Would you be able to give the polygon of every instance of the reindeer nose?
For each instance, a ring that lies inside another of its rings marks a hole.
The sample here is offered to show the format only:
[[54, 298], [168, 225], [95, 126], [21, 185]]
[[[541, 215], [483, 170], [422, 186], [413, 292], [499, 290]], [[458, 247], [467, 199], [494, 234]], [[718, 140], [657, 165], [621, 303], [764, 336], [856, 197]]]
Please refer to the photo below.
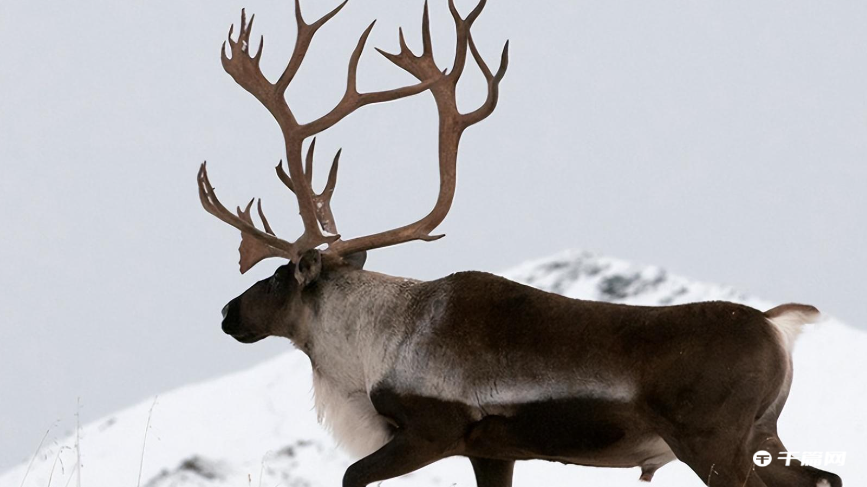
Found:
[[230, 302], [223, 307], [221, 311], [222, 315], [223, 320], [224, 319], [227, 317], [230, 304]]

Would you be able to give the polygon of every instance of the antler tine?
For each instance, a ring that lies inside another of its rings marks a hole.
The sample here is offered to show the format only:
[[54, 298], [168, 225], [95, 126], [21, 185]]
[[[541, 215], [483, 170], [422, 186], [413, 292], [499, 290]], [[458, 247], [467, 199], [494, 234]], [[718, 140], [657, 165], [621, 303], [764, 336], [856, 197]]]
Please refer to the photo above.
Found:
[[314, 198], [316, 204], [317, 216], [324, 230], [332, 234], [338, 234], [338, 231], [331, 207], [331, 201], [337, 181], [337, 176], [342, 149], [339, 149], [335, 155], [330, 169], [326, 185], [322, 192]]
[[[430, 88], [437, 104], [439, 117], [439, 159], [440, 189], [435, 206], [425, 217], [409, 225], [372, 235], [334, 243], [329, 250], [341, 255], [393, 245], [413, 240], [432, 241], [444, 236], [430, 234], [446, 217], [453, 201], [456, 182], [457, 152], [463, 130], [488, 116], [496, 107], [499, 91], [499, 86], [508, 66], [508, 42], [505, 46], [497, 73], [493, 75], [472, 41], [470, 29], [486, 5], [486, 0], [481, 0], [466, 18], [461, 18], [452, 0], [448, 4], [456, 26], [456, 52], [452, 70], [444, 75], [434, 60], [430, 38], [429, 11], [426, 1], [422, 17], [422, 40], [424, 48], [421, 56], [414, 55], [406, 45], [402, 31], [399, 31], [400, 52], [396, 55], [378, 49], [385, 57], [421, 81], [444, 76], [449, 82], [439, 82]], [[462, 115], [457, 108], [455, 87], [463, 71], [468, 48], [488, 83], [488, 94], [485, 102], [478, 110]]]
[[275, 167], [278, 177], [290, 191], [294, 194], [296, 191], [293, 182], [289, 176], [284, 170], [282, 166], [283, 162], [281, 159], [276, 167]]
[[422, 34], [423, 52], [422, 57], [433, 57], [433, 52], [430, 28], [430, 23], [428, 3], [427, 0], [425, 0], [422, 21]]
[[336, 152], [329, 173], [325, 187], [322, 194], [328, 194], [330, 199], [330, 196], [333, 192], [335, 188], [337, 180], [337, 174], [339, 166], [339, 160], [342, 152], [342, 148]]
[[295, 46], [289, 62], [287, 66], [276, 84], [277, 92], [282, 95], [296, 75], [309, 48], [311, 42], [316, 32], [326, 23], [339, 13], [349, 1], [345, 0], [335, 8], [315, 22], [308, 24], [304, 21], [299, 0], [295, 0], [295, 13], [297, 28], [297, 34]]
[[398, 32], [398, 37], [401, 55], [405, 53], [409, 55], [414, 55], [411, 49], [407, 45], [402, 27], [399, 27]]
[[495, 74], [492, 73], [477, 49], [471, 35], [469, 37], [469, 46], [473, 57], [483, 74], [488, 84], [488, 94], [484, 103], [477, 109], [469, 113], [464, 116], [464, 123], [469, 126], [479, 122], [491, 114], [497, 106], [499, 95], [499, 86], [507, 71], [509, 60], [509, 41], [506, 41], [501, 56], [500, 66]]
[[447, 76], [451, 84], [456, 85], [462, 75], [466, 61], [468, 42], [472, 25], [479, 16], [486, 5], [487, 0], [480, 0], [476, 7], [470, 13], [466, 18], [462, 18], [457, 10], [453, 0], [449, 0], [449, 8], [454, 20], [456, 27], [457, 40], [455, 57], [452, 69]]
[[348, 64], [346, 92], [349, 96], [358, 96], [357, 85], [357, 75], [358, 65], [365, 46], [371, 32], [376, 24], [376, 20], [373, 20], [363, 32], [358, 41], [355, 48], [352, 53]]
[[[274, 231], [271, 228], [262, 208], [262, 201], [260, 197], [257, 202], [257, 211], [264, 228], [267, 233], [271, 235], [275, 235]], [[250, 204], [248, 204], [247, 212], [249, 212], [249, 208]]]
[[313, 177], [313, 155], [315, 150], [316, 138], [314, 137], [311, 142], [308, 148], [305, 160], [305, 174], [308, 182], [312, 187]]

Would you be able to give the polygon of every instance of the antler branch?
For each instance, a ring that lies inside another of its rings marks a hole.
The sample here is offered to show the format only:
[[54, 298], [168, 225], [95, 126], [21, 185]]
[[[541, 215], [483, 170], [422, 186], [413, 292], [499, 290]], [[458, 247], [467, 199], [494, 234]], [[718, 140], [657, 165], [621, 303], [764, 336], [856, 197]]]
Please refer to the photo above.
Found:
[[[316, 140], [315, 137], [309, 146], [305, 160], [305, 171], [304, 176], [311, 187], [311, 193], [314, 204], [317, 219], [323, 229], [330, 234], [334, 235], [338, 234], [336, 223], [331, 208], [331, 200], [336, 184], [339, 165], [339, 160], [342, 150], [338, 150], [333, 160], [325, 187], [321, 193], [317, 194], [312, 190], [313, 164], [313, 155]], [[279, 178], [289, 190], [295, 193], [296, 189], [291, 177], [286, 173], [282, 166], [282, 160], [275, 169]]]
[[331, 111], [319, 118], [299, 127], [299, 131], [305, 138], [319, 133], [334, 125], [351, 113], [366, 105], [397, 100], [423, 92], [440, 80], [441, 76], [423, 79], [417, 84], [394, 89], [361, 94], [357, 90], [357, 72], [359, 61], [367, 41], [376, 21], [373, 21], [361, 36], [350, 58], [347, 76], [347, 83], [344, 95], [340, 101]]
[[282, 97], [294, 78], [304, 59], [314, 36], [321, 27], [339, 13], [348, 2], [348, 0], [344, 0], [341, 4], [312, 24], [308, 24], [304, 21], [300, 5], [300, 0], [295, 0], [295, 14], [297, 29], [297, 36], [295, 46], [289, 62], [287, 66], [275, 86], [278, 92]]
[[291, 260], [297, 257], [298, 249], [295, 245], [278, 238], [274, 234], [263, 212], [260, 199], [257, 206], [258, 212], [265, 228], [265, 233], [255, 227], [250, 212], [253, 200], [246, 206], [245, 210], [237, 209], [237, 216], [231, 213], [218, 199], [214, 189], [209, 180], [205, 162], [200, 167], [197, 177], [200, 201], [207, 212], [241, 231], [242, 235], [242, 240], [239, 248], [241, 273], [244, 273], [261, 260], [270, 257], [283, 257]]
[[[449, 0], [449, 7], [455, 22], [457, 35], [456, 50], [452, 71], [444, 76], [444, 80], [431, 85], [430, 90], [435, 99], [439, 117], [439, 166], [440, 188], [435, 206], [425, 217], [411, 224], [395, 229], [359, 238], [335, 242], [328, 250], [343, 255], [359, 251], [394, 245], [413, 240], [431, 241], [443, 237], [430, 234], [444, 219], [451, 207], [455, 193], [457, 153], [461, 137], [466, 128], [482, 120], [492, 113], [498, 103], [499, 85], [505, 75], [508, 65], [508, 41], [503, 49], [500, 66], [493, 75], [473, 43], [470, 29], [486, 5], [486, 0], [481, 0], [466, 18], [461, 18], [452, 0]], [[422, 37], [423, 51], [421, 55], [415, 55], [407, 45], [401, 28], [399, 32], [400, 53], [394, 54], [377, 49], [385, 57], [421, 81], [437, 79], [442, 72], [434, 60], [431, 38], [428, 5], [425, 1], [422, 19]], [[457, 108], [456, 87], [465, 66], [468, 47], [487, 81], [489, 94], [481, 107], [467, 114], [461, 114]]]

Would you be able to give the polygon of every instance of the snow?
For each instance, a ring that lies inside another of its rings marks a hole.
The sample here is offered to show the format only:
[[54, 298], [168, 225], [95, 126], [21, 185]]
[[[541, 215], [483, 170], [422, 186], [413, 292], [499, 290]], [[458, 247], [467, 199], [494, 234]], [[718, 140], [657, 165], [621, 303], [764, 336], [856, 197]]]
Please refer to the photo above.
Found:
[[[141, 485], [151, 487], [238, 487], [247, 486], [321, 487], [338, 485], [351, 460], [334, 446], [334, 442], [317, 423], [313, 406], [310, 365], [303, 353], [291, 351], [251, 369], [168, 392], [110, 416], [81, 428], [81, 486], [135, 485], [142, 465]], [[780, 436], [793, 452], [846, 452], [845, 465], [825, 468], [842, 476], [849, 486], [867, 477], [867, 417], [862, 410], [867, 398], [867, 371], [857, 365], [867, 347], [867, 334], [831, 318], [806, 330], [795, 347], [795, 378], [789, 401], [780, 421]], [[634, 265], [617, 259], [574, 251], [522, 264], [503, 275], [515, 280], [572, 297], [651, 305], [719, 299], [739, 301], [764, 310], [775, 304], [748, 297], [728, 287], [689, 281], [656, 267]], [[598, 469], [535, 461], [518, 463], [515, 474], [515, 486], [604, 485], [613, 487], [638, 485], [639, 469]], [[42, 447], [23, 485], [45, 487], [51, 485], [76, 485], [74, 435], [63, 441]], [[397, 487], [475, 486], [470, 466], [464, 458], [451, 458], [381, 485]], [[686, 487], [704, 485], [690, 469], [678, 461], [657, 471], [652, 485]], [[23, 464], [0, 475], [0, 487], [19, 487], [28, 466]], [[144, 436], [147, 423], [151, 422], [141, 465]]]

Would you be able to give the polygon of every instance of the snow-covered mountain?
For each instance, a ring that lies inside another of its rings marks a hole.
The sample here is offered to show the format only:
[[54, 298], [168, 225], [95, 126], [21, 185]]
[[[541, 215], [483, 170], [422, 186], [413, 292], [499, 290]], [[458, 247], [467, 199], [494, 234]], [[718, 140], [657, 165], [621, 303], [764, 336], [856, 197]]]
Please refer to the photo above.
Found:
[[[89, 487], [136, 486], [141, 469], [141, 485], [149, 487], [321, 487], [340, 485], [343, 472], [352, 460], [338, 450], [329, 435], [317, 424], [313, 408], [310, 365], [303, 353], [292, 351], [250, 369], [169, 392], [100, 420], [80, 428], [81, 485]], [[867, 334], [831, 319], [810, 329], [800, 338], [795, 351], [795, 379], [789, 401], [780, 423], [780, 436], [794, 452], [846, 452], [845, 465], [826, 468], [842, 476], [847, 486], [862, 485], [867, 479], [867, 370], [861, 365], [867, 346]], [[508, 278], [571, 297], [636, 304], [657, 305], [721, 299], [741, 302], [767, 310], [773, 304], [754, 299], [723, 286], [692, 282], [655, 267], [636, 266], [619, 260], [582, 252], [568, 252], [548, 258], [528, 262], [504, 274]], [[598, 469], [539, 462], [521, 462], [516, 467], [515, 486], [557, 486], [578, 485], [637, 486], [639, 469]], [[25, 464], [0, 475], [0, 487], [15, 487], [24, 486], [77, 485], [75, 437], [58, 444], [45, 445], [29, 469]], [[453, 457], [399, 479], [382, 482], [385, 487], [475, 486], [469, 461]], [[653, 485], [680, 487], [704, 485], [683, 463], [673, 462], [655, 474]], [[149, 422], [147, 441], [143, 438]]]

